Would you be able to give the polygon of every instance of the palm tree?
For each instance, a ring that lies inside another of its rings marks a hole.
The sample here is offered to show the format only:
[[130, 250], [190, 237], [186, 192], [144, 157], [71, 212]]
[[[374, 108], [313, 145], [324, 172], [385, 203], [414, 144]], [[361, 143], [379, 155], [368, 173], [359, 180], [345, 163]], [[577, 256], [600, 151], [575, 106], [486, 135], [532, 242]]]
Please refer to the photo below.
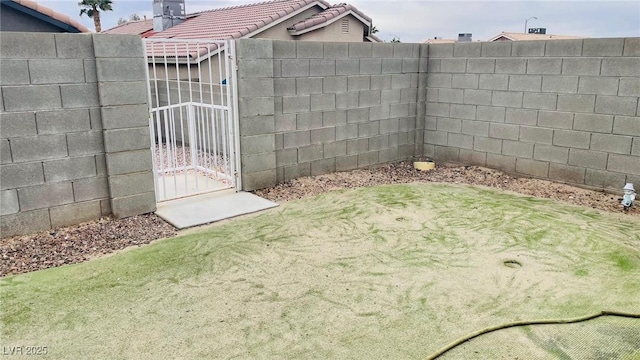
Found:
[[101, 32], [101, 27], [100, 10], [105, 11], [112, 11], [112, 0], [83, 0], [77, 4], [82, 8], [80, 12], [80, 16], [86, 14], [89, 18], [93, 18], [96, 32]]

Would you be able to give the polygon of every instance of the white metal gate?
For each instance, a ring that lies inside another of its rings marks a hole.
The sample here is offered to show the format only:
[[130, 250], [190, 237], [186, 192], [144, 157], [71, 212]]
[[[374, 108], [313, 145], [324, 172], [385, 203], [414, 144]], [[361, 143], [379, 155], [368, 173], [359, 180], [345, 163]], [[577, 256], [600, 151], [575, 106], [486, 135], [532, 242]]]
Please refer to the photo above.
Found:
[[150, 128], [155, 177], [156, 197], [158, 202], [209, 192], [230, 189], [240, 190], [241, 183], [239, 165], [236, 74], [235, 57], [235, 43], [231, 41], [168, 39], [145, 39], [145, 49], [148, 62], [147, 73], [150, 115]]

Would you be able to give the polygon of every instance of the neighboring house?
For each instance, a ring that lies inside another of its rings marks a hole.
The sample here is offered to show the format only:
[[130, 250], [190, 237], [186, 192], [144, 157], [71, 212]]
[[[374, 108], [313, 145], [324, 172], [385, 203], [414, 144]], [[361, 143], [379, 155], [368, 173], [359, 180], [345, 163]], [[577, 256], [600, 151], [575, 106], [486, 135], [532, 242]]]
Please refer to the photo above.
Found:
[[[215, 9], [189, 14], [184, 13], [185, 3], [179, 0], [159, 0], [154, 6], [154, 19], [128, 22], [102, 32], [108, 34], [135, 34], [151, 40], [175, 39], [204, 40], [229, 40], [250, 38], [259, 39], [347, 42], [382, 42], [372, 32], [372, 19], [353, 6], [345, 3], [330, 5], [326, 0], [279, 0]], [[167, 49], [160, 44], [155, 46], [147, 44], [151, 78], [188, 79], [208, 83], [210, 78], [213, 83], [224, 84], [224, 64], [219, 63], [215, 45], [205, 48], [195, 45], [189, 48], [181, 47], [176, 60], [175, 48]], [[179, 63], [179, 72], [174, 66]]]
[[[277, 0], [217, 9], [190, 14], [185, 14], [182, 19], [177, 19], [173, 26], [169, 25], [163, 29], [154, 28], [154, 20], [132, 21], [104, 31], [108, 34], [135, 34], [151, 38], [215, 39], [220, 40], [245, 38], [310, 41], [359, 42], [381, 42], [381, 40], [371, 33], [373, 27], [372, 19], [353, 6], [345, 3], [331, 5], [325, 0]], [[154, 17], [162, 17], [162, 14], [154, 14]]]
[[88, 28], [84, 26], [77, 21], [72, 19], [68, 16], [55, 11], [47, 7], [40, 5], [33, 1], [29, 0], [0, 0], [0, 31], [39, 32], [73, 33], [90, 32]]
[[439, 37], [435, 37], [432, 39], [428, 39], [422, 42], [425, 44], [440, 44], [455, 43], [459, 41], [455, 39], [444, 39]]
[[446, 44], [450, 43], [467, 42], [472, 42], [472, 34], [470, 33], [459, 33], [458, 35], [458, 39], [446, 39], [439, 37], [434, 37], [433, 39], [429, 39], [422, 42], [425, 44]]
[[139, 35], [143, 37], [146, 37], [153, 34], [153, 20], [146, 20], [146, 15], [144, 20], [131, 21], [127, 21], [127, 22], [110, 29], [101, 31], [101, 33], [114, 34], [122, 34]]
[[581, 36], [573, 36], [559, 35], [535, 33], [525, 33], [507, 32], [503, 32], [491, 38], [487, 41], [491, 42], [496, 41], [520, 41], [543, 40], [550, 40], [573, 39], [583, 39], [587, 37]]

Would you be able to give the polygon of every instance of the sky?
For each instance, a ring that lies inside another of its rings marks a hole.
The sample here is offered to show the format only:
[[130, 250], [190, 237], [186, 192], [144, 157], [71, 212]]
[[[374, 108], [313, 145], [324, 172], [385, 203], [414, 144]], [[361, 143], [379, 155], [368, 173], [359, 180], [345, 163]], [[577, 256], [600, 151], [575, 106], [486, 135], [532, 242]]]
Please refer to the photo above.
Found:
[[[475, 1], [382, 0], [329, 0], [330, 3], [343, 2], [351, 4], [373, 19], [373, 24], [379, 31], [376, 35], [387, 42], [396, 36], [403, 42], [422, 42], [427, 39], [437, 37], [454, 39], [461, 33], [473, 33], [473, 40], [488, 40], [503, 31], [510, 32], [525, 32], [525, 20], [530, 19], [527, 27], [546, 28], [548, 34], [583, 36], [588, 37], [640, 37], [640, 2], [607, 0], [603, 1], [494, 1], [483, 0]], [[119, 19], [135, 14], [152, 19], [152, 0], [113, 0], [113, 10], [101, 15], [103, 30], [116, 26]], [[66, 14], [79, 21], [90, 29], [94, 29], [93, 20], [86, 17], [79, 17], [78, 0], [35, 0], [41, 4]], [[186, 12], [191, 13], [221, 7], [232, 6], [263, 1], [261, 0], [185, 0]]]

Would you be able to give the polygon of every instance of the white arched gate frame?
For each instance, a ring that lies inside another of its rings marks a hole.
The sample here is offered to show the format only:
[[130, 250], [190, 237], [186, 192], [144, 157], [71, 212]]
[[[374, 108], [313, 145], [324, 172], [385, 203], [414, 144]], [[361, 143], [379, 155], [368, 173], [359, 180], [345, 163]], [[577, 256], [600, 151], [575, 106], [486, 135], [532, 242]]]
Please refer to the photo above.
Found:
[[148, 60], [147, 73], [150, 115], [149, 120], [154, 165], [156, 196], [158, 202], [216, 191], [232, 189], [241, 190], [239, 146], [239, 130], [237, 112], [237, 98], [235, 52], [234, 41], [220, 40], [146, 39], [145, 41], [145, 55]]

